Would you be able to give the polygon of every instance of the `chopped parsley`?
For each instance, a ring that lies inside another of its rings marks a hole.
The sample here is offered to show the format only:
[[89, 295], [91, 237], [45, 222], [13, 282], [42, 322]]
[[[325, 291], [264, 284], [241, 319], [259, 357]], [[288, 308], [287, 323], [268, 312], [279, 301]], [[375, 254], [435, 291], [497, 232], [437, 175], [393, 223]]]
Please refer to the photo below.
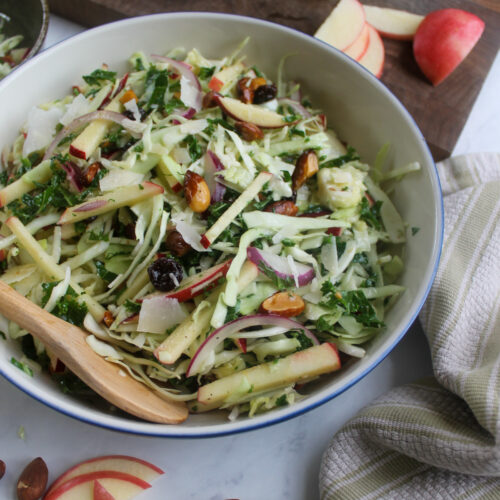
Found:
[[416, 235], [420, 230], [420, 227], [413, 227], [411, 228], [412, 236]]
[[96, 260], [95, 263], [97, 269], [97, 273], [100, 278], [104, 281], [109, 282], [113, 281], [116, 277], [117, 276], [116, 274], [112, 272], [107, 270], [104, 263], [102, 261]]
[[295, 338], [299, 341], [300, 345], [297, 349], [297, 351], [303, 350], [309, 348], [313, 346], [313, 342], [308, 336], [307, 337], [303, 331], [291, 331], [293, 332], [288, 332], [288, 336]]
[[163, 109], [165, 105], [165, 94], [168, 88], [168, 70], [158, 70], [155, 66], [151, 65], [146, 74], [144, 95], [146, 99], [140, 101], [139, 106], [148, 111], [152, 109]]
[[277, 407], [281, 407], [286, 406], [290, 403], [288, 403], [288, 399], [286, 394], [282, 394], [282, 395], [278, 397], [275, 401], [275, 406]]

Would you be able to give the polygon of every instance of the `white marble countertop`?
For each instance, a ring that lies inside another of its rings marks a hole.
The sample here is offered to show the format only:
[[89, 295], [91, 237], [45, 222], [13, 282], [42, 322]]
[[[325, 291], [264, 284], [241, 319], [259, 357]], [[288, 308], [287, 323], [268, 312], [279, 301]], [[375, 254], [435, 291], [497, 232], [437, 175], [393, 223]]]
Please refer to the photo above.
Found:
[[[104, 454], [125, 454], [137, 456], [152, 462], [167, 471], [153, 487], [141, 496], [141, 500], [191, 499], [202, 500], [220, 500], [237, 497], [242, 500], [313, 500], [318, 497], [318, 472], [322, 453], [335, 432], [362, 407], [390, 388], [432, 373], [427, 341], [418, 325], [414, 326], [389, 356], [365, 378], [340, 396], [318, 408], [287, 422], [244, 434], [200, 440], [194, 439], [185, 440], [148, 438], [121, 434], [88, 425], [59, 414], [24, 394], [2, 378], [0, 382], [0, 458], [7, 463], [7, 474], [0, 483], [0, 498], [7, 500], [14, 498], [14, 485], [21, 470], [33, 457], [42, 456], [48, 464], [51, 481], [71, 465], [85, 459]], [[500, 55], [496, 60], [453, 153], [457, 154], [480, 151], [500, 151], [500, 101], [497, 93], [500, 82]], [[83, 30], [79, 26], [52, 15], [45, 47]], [[25, 439], [17, 436], [20, 424], [25, 428]]]

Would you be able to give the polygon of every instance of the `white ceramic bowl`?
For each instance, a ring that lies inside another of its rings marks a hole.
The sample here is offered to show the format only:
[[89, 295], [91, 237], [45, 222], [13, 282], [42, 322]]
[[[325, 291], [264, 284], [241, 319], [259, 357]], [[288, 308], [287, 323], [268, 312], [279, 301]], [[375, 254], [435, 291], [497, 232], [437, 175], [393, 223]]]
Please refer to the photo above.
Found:
[[396, 166], [419, 160], [422, 172], [408, 176], [398, 186], [393, 199], [408, 225], [421, 228], [417, 235], [409, 237], [406, 252], [406, 267], [400, 282], [408, 288], [386, 318], [387, 328], [369, 347], [365, 358], [354, 363], [332, 376], [325, 376], [313, 385], [309, 396], [297, 404], [248, 419], [229, 422], [225, 412], [190, 416], [186, 422], [177, 426], [152, 424], [106, 413], [63, 394], [47, 376], [40, 375], [30, 378], [10, 363], [11, 356], [19, 356], [19, 348], [15, 342], [0, 341], [0, 373], [22, 390], [54, 409], [87, 422], [116, 430], [147, 435], [178, 437], [206, 437], [250, 430], [285, 420], [324, 403], [350, 387], [374, 368], [394, 347], [414, 321], [427, 295], [435, 274], [442, 242], [443, 216], [441, 192], [434, 164], [424, 139], [410, 115], [388, 89], [358, 64], [333, 48], [302, 33], [274, 24], [254, 19], [228, 15], [201, 13], [180, 13], [140, 17], [107, 25], [82, 33], [43, 52], [0, 83], [0, 148], [12, 141], [32, 106], [65, 95], [76, 80], [106, 61], [112, 70], [125, 72], [127, 59], [132, 52], [142, 49], [146, 53], [162, 53], [174, 47], [197, 48], [207, 57], [217, 58], [229, 53], [248, 35], [252, 38], [245, 51], [250, 61], [255, 63], [272, 77], [276, 76], [277, 64], [284, 54], [293, 54], [286, 63], [286, 78], [301, 82], [315, 105], [325, 110], [329, 124], [341, 138], [356, 148], [365, 161], [372, 163], [379, 148], [389, 141], [393, 146], [393, 160]]

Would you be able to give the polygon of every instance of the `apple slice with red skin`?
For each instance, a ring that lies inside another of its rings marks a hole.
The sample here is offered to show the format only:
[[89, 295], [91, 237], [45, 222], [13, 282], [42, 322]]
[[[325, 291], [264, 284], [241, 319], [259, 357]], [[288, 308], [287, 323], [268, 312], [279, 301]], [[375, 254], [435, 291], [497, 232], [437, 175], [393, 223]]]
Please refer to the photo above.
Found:
[[104, 489], [110, 494], [114, 500], [129, 500], [143, 491], [151, 487], [149, 483], [132, 475], [116, 471], [103, 470], [77, 476], [65, 482], [55, 489], [51, 489], [44, 497], [44, 500], [93, 500], [94, 484], [97, 479]]
[[316, 32], [314, 36], [319, 39], [340, 50], [344, 51], [359, 38], [365, 24], [365, 13], [362, 4], [357, 0], [340, 0], [340, 1]]
[[136, 477], [148, 483], [150, 483], [164, 473], [161, 469], [150, 463], [135, 457], [123, 455], [107, 455], [90, 459], [82, 462], [70, 468], [55, 480], [50, 487], [47, 494], [51, 492], [69, 480], [82, 475], [102, 471], [115, 471]]
[[93, 494], [93, 500], [115, 500], [113, 496], [104, 488], [100, 482], [96, 480], [94, 483]]
[[383, 37], [401, 40], [412, 40], [420, 24], [423, 20], [424, 16], [412, 13], [402, 10], [365, 5], [364, 7], [366, 15], [366, 22], [375, 28]]
[[228, 397], [235, 394], [246, 385], [255, 393], [264, 392], [286, 386], [292, 383], [307, 380], [319, 375], [332, 372], [340, 369], [341, 364], [336, 345], [328, 343], [324, 343], [294, 353], [282, 358], [248, 368], [200, 387], [198, 391], [198, 403], [215, 408], [223, 404]]
[[442, 82], [467, 56], [480, 38], [484, 30], [485, 24], [478, 16], [462, 10], [449, 8], [435, 11], [427, 15], [419, 26], [414, 38], [413, 47], [414, 57], [421, 70], [434, 86]]
[[369, 30], [369, 26], [365, 23], [364, 27], [361, 33], [354, 43], [344, 50], [344, 53], [357, 61], [365, 54], [368, 48], [370, 36]]
[[285, 117], [267, 108], [252, 104], [247, 104], [233, 98], [216, 95], [215, 94], [214, 99], [218, 106], [227, 114], [236, 120], [251, 123], [263, 128], [280, 128], [289, 125], [293, 124], [284, 120]]
[[222, 263], [212, 267], [197, 274], [186, 278], [179, 284], [179, 288], [171, 292], [164, 293], [154, 293], [137, 300], [141, 302], [145, 299], [157, 296], [163, 296], [170, 299], [176, 299], [180, 302], [185, 302], [216, 286], [222, 278], [224, 278], [230, 266], [232, 259], [230, 259]]
[[357, 61], [378, 78], [382, 75], [385, 56], [385, 51], [383, 43], [379, 34], [372, 26], [368, 25], [369, 33], [369, 43], [366, 53]]
[[240, 62], [223, 69], [213, 75], [208, 85], [211, 90], [218, 92], [230, 81], [234, 80], [239, 75], [245, 71], [245, 66]]
[[135, 185], [121, 187], [97, 197], [91, 198], [81, 204], [66, 208], [62, 214], [57, 224], [62, 225], [76, 222], [117, 209], [124, 206], [129, 206], [162, 193], [164, 192], [164, 187], [146, 180], [145, 182]]

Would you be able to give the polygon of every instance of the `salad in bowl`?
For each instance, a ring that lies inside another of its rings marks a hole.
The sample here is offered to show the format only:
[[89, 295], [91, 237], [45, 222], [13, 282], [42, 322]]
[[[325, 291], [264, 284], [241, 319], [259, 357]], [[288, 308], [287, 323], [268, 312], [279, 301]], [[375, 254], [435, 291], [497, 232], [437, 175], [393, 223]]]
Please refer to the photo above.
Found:
[[[119, 75], [105, 64], [76, 80], [68, 95], [33, 108], [14, 143], [2, 151], [0, 182], [0, 279], [49, 312], [88, 331], [87, 342], [93, 350], [165, 398], [186, 402], [193, 414], [224, 408], [231, 419], [290, 405], [304, 397], [309, 382], [365, 355], [365, 346], [385, 328], [384, 317], [406, 288], [396, 283], [404, 267], [405, 224], [388, 195], [401, 177], [420, 168], [417, 162], [386, 169], [387, 146], [382, 147], [373, 165], [368, 165], [328, 127], [326, 116], [303, 91], [299, 82], [284, 80], [282, 60], [275, 82], [242, 55], [241, 48], [219, 59], [206, 59], [199, 50], [173, 49], [165, 55], [136, 52], [130, 56], [128, 72]], [[78, 387], [78, 381], [48, 349], [13, 322], [2, 325], [5, 334], [21, 342], [25, 356], [11, 361], [28, 373], [45, 367], [66, 391]]]

